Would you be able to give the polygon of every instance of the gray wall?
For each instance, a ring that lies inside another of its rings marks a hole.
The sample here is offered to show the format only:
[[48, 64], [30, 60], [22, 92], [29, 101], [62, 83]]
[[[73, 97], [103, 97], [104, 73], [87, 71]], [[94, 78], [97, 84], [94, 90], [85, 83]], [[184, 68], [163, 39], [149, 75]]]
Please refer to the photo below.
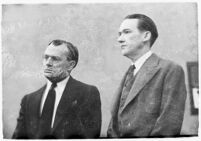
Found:
[[[159, 37], [153, 47], [153, 51], [162, 57], [179, 63], [184, 69], [186, 76], [186, 84], [188, 89], [188, 80], [187, 76], [186, 61], [198, 61], [197, 12], [197, 5], [194, 3], [136, 3], [130, 4], [76, 4], [50, 5], [46, 4], [36, 5], [3, 5], [2, 10], [2, 29], [3, 85], [3, 132], [5, 138], [10, 138], [16, 125], [16, 119], [19, 112], [21, 99], [24, 95], [34, 91], [39, 88], [45, 83], [45, 79], [42, 74], [42, 55], [48, 43], [54, 39], [64, 39], [73, 43], [78, 47], [80, 54], [80, 58], [79, 63], [72, 73], [73, 77], [87, 83], [95, 85], [98, 87], [101, 94], [102, 106], [102, 114], [103, 118], [101, 135], [105, 137], [110, 117], [110, 105], [114, 93], [124, 73], [128, 67], [130, 61], [121, 55], [120, 48], [116, 40], [119, 26], [122, 20], [127, 14], [136, 13], [143, 13], [149, 16], [156, 22], [159, 32]], [[189, 92], [188, 94], [186, 104], [185, 116], [182, 129], [182, 134], [197, 134], [198, 130], [198, 117], [190, 115], [190, 109]]]

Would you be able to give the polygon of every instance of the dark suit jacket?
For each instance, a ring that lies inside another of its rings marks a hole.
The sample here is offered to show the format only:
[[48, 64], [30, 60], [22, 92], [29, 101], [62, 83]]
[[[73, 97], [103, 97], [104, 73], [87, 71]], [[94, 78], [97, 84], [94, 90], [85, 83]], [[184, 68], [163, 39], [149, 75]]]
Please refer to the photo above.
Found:
[[[53, 138], [95, 138], [99, 137], [100, 133], [101, 125], [101, 104], [99, 91], [96, 87], [85, 84], [74, 79], [70, 77], [62, 96], [60, 102], [58, 106], [52, 131]], [[21, 108], [18, 120], [17, 121], [17, 126], [13, 135], [13, 138], [26, 138], [33, 139], [40, 138], [38, 132], [37, 134], [37, 129], [40, 118], [40, 105], [42, 96], [44, 92], [46, 86], [45, 86], [35, 92], [24, 96], [21, 103]]]
[[119, 103], [121, 94], [125, 79], [126, 73], [123, 79], [118, 90], [117, 91], [112, 110], [112, 116], [107, 133], [109, 137], [135, 137], [174, 136], [179, 136], [183, 120], [184, 111], [186, 96], [186, 90], [184, 77], [184, 73], [181, 67], [177, 65], [170, 61], [164, 60], [160, 58], [157, 55], [153, 54], [146, 61], [141, 68], [137, 74], [136, 78], [128, 96], [125, 103], [123, 107], [119, 107]]

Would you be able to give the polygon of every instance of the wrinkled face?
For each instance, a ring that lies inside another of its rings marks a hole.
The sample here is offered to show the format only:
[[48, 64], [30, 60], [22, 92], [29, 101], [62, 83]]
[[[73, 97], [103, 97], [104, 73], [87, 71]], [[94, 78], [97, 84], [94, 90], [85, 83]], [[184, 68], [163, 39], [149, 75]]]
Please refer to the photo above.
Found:
[[56, 46], [52, 45], [49, 45], [45, 51], [43, 61], [43, 65], [44, 73], [45, 77], [51, 81], [59, 82], [60, 81], [64, 79], [68, 76], [69, 76], [70, 71], [73, 69], [73, 65], [74, 61], [68, 61], [67, 58], [68, 49], [67, 48], [65, 45]]
[[137, 29], [138, 23], [138, 19], [125, 19], [120, 26], [119, 30], [119, 34], [118, 41], [120, 44], [122, 52], [123, 55], [128, 57], [133, 56], [137, 56], [140, 52], [141, 49], [143, 45], [143, 36], [144, 36], [143, 32], [139, 31], [138, 27]]

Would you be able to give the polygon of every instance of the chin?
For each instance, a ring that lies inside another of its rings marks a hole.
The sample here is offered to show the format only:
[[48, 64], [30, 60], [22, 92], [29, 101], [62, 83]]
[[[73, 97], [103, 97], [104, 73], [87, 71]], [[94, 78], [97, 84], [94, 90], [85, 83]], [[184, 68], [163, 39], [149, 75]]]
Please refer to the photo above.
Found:
[[53, 78], [54, 77], [50, 76], [45, 75], [46, 78], [50, 80], [53, 79]]
[[132, 59], [133, 58], [133, 54], [132, 54], [129, 52], [122, 52], [122, 55], [128, 58], [128, 59]]
[[52, 82], [57, 82], [57, 79], [53, 77], [50, 77], [46, 76], [47, 79]]
[[47, 77], [52, 77], [52, 74], [48, 73], [44, 73], [44, 76]]
[[52, 74], [46, 73], [44, 73], [44, 76], [48, 79], [53, 79], [54, 78]]
[[128, 56], [129, 53], [126, 51], [122, 51], [122, 55], [124, 56]]

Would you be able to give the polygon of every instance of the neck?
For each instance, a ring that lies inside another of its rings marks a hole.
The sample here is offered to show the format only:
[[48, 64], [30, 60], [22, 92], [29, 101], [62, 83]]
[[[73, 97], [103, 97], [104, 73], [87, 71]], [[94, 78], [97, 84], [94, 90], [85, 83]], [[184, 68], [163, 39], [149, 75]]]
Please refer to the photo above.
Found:
[[46, 78], [53, 83], [58, 83], [62, 81], [71, 75], [68, 75], [68, 76], [57, 78]]
[[150, 47], [148, 46], [144, 46], [138, 53], [134, 54], [133, 54], [127, 57], [132, 61], [133, 62], [134, 62], [142, 56], [149, 51], [150, 51]]

